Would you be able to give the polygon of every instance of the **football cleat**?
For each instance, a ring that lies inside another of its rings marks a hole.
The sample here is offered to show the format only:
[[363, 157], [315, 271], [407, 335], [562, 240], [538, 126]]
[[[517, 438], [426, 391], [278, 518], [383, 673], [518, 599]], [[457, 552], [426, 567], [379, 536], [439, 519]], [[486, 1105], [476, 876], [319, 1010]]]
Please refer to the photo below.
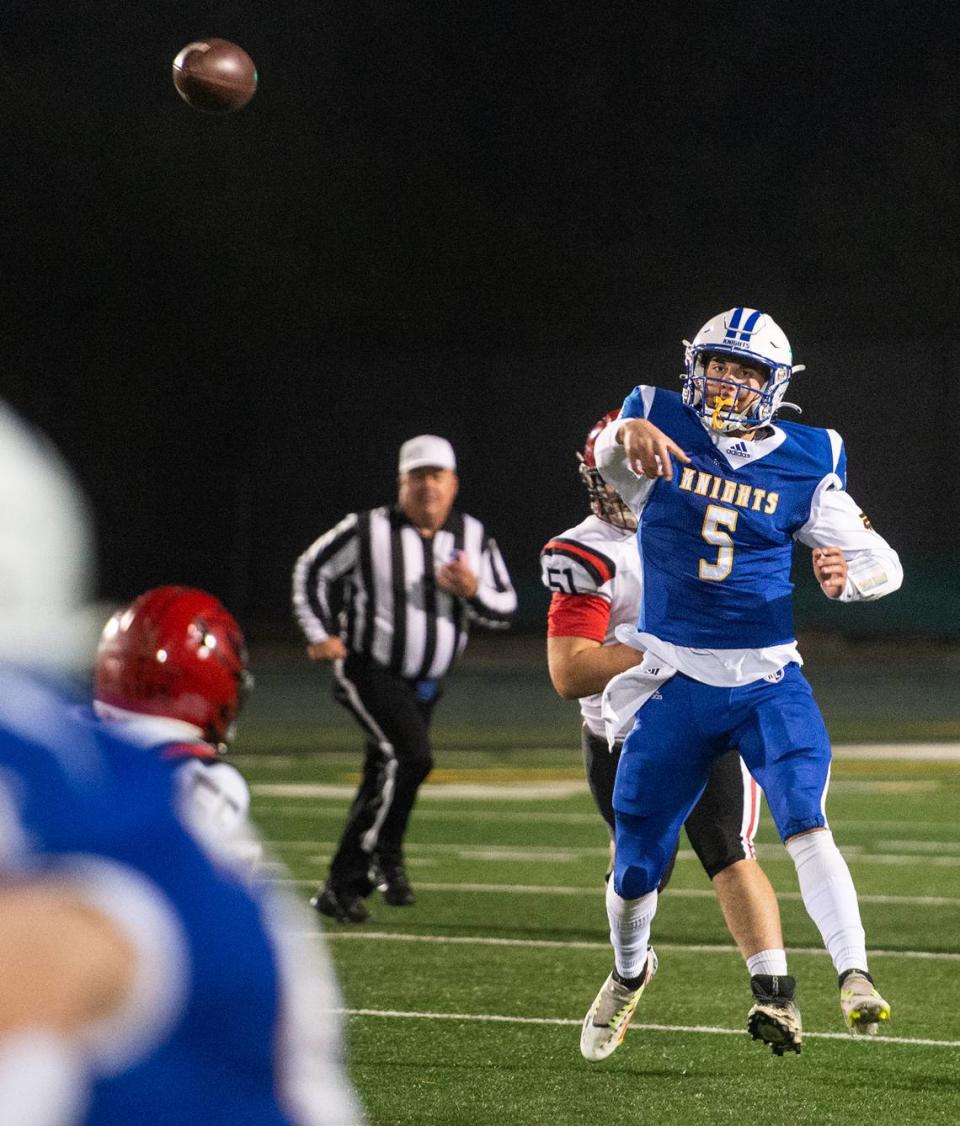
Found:
[[327, 882], [309, 901], [311, 906], [320, 914], [340, 922], [363, 923], [369, 918], [369, 912], [361, 896], [341, 890], [337, 891]]
[[611, 1055], [622, 1042], [646, 986], [658, 971], [658, 961], [652, 946], [649, 950], [641, 984], [635, 990], [617, 980], [612, 972], [606, 980], [583, 1021], [580, 1043], [581, 1053], [587, 1060], [600, 1061]]
[[751, 990], [755, 1000], [748, 1014], [747, 1029], [752, 1038], [769, 1045], [774, 1055], [781, 1056], [788, 1050], [800, 1054], [802, 1041], [802, 1025], [800, 1011], [794, 1000], [795, 978], [787, 975], [754, 975], [751, 979]]
[[879, 1023], [890, 1019], [891, 1007], [875, 988], [871, 976], [865, 971], [855, 969], [847, 971], [840, 978], [840, 1004], [845, 1023], [852, 1035], [876, 1035], [879, 1029]]

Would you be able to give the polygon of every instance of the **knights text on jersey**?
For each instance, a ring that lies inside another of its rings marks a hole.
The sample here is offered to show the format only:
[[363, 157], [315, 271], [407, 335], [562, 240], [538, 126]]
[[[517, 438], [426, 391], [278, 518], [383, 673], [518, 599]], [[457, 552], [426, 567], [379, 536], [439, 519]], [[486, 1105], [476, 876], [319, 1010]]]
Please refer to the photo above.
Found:
[[690, 458], [690, 465], [675, 464], [674, 478], [656, 480], [640, 515], [637, 538], [644, 581], [638, 629], [677, 645], [707, 649], [766, 648], [793, 641], [791, 565], [794, 535], [808, 519], [814, 494], [825, 478], [834, 477], [838, 488], [844, 488], [845, 458], [839, 438], [831, 431], [778, 421], [773, 439], [764, 444], [744, 443], [738, 457], [737, 443], [716, 446], [695, 414], [683, 405], [679, 393], [640, 387], [625, 399], [623, 417], [645, 417], [672, 438]]

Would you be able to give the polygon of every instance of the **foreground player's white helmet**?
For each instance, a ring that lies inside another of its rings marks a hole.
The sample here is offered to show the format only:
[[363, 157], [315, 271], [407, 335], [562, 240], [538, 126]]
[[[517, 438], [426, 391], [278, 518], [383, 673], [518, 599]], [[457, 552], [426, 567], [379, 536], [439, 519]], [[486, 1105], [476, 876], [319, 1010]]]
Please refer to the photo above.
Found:
[[6, 404], [0, 402], [0, 660], [24, 666], [61, 669], [90, 663], [96, 636], [96, 616], [88, 605], [93, 568], [91, 522], [87, 506], [70, 471], [46, 438], [19, 418]]
[[[783, 401], [792, 374], [803, 369], [803, 365], [793, 365], [791, 347], [785, 334], [770, 316], [758, 310], [740, 305], [714, 317], [701, 328], [692, 342], [685, 341], [685, 373], [683, 377], [683, 402], [698, 412], [707, 428], [724, 432], [756, 429], [769, 423], [780, 409], [787, 408], [799, 411], [799, 407]], [[765, 379], [763, 386], [746, 409], [738, 412], [734, 402], [707, 407], [705, 390], [705, 371], [711, 356], [726, 356], [741, 363], [750, 362], [759, 367]]]

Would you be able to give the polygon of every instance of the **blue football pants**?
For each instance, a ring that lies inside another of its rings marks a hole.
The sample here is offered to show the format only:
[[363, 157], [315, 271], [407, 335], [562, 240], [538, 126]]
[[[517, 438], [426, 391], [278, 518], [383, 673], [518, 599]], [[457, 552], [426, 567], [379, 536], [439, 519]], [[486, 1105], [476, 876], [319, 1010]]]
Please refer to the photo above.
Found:
[[778, 679], [764, 679], [736, 688], [718, 688], [676, 674], [637, 712], [635, 725], [624, 743], [614, 789], [613, 803], [616, 816], [614, 888], [623, 899], [635, 899], [657, 888], [678, 841], [680, 829], [704, 790], [715, 758], [735, 746], [763, 792], [782, 841], [807, 830], [826, 826], [824, 804], [831, 758], [829, 736], [809, 685], [796, 664], [789, 664]]

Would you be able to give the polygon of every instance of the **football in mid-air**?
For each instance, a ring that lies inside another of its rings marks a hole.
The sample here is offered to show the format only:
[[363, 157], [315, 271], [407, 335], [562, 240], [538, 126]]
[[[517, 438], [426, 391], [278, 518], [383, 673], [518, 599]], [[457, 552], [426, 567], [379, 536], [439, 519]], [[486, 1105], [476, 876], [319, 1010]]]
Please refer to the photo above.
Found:
[[210, 38], [189, 43], [177, 54], [172, 65], [173, 82], [181, 97], [193, 108], [207, 113], [226, 113], [240, 109], [250, 101], [257, 89], [257, 72], [253, 60], [241, 47], [225, 39]]

